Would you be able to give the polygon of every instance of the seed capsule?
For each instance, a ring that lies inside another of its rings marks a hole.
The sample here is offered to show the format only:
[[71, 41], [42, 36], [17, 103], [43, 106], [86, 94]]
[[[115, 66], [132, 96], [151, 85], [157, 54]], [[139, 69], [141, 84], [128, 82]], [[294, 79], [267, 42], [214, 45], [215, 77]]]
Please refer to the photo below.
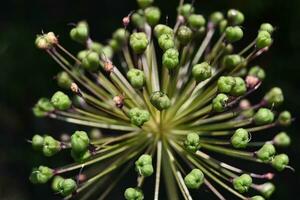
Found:
[[187, 150], [193, 153], [195, 153], [200, 147], [200, 138], [198, 134], [196, 133], [189, 133], [187, 136], [185, 142], [184, 140], [184, 145]]
[[53, 174], [53, 170], [45, 166], [39, 166], [38, 168], [34, 168], [32, 171], [31, 176], [30, 174], [29, 180], [34, 184], [43, 184], [47, 182], [52, 178]]
[[212, 109], [217, 112], [223, 112], [225, 110], [227, 103], [229, 99], [227, 95], [220, 93], [222, 94], [219, 94], [213, 99], [212, 104]]
[[60, 91], [58, 91], [52, 96], [51, 101], [51, 102], [54, 107], [59, 110], [66, 110], [70, 108], [72, 104], [71, 100], [70, 99], [67, 95]]
[[174, 48], [171, 48], [167, 50], [163, 55], [162, 62], [163, 66], [169, 69], [173, 69], [177, 67], [179, 63], [179, 54], [178, 50]]
[[232, 147], [239, 148], [245, 148], [247, 145], [249, 141], [249, 134], [247, 130], [242, 128], [240, 128], [236, 130], [234, 134], [231, 138], [231, 144], [234, 146]]
[[212, 69], [211, 66], [206, 62], [204, 62], [193, 66], [192, 73], [192, 74], [196, 81], [200, 82], [205, 80], [211, 77], [212, 73]]
[[139, 32], [131, 34], [130, 38], [130, 42], [129, 42], [131, 47], [135, 53], [139, 54], [143, 53], [146, 49], [148, 45], [148, 41], [147, 36], [144, 32]]
[[204, 182], [204, 175], [202, 171], [198, 169], [193, 169], [189, 174], [188, 173], [184, 179], [185, 185], [188, 187], [186, 188], [193, 189], [198, 189]]
[[285, 154], [278, 154], [280, 155], [276, 155], [271, 162], [271, 164], [275, 169], [279, 171], [283, 171], [289, 163], [289, 157]]
[[141, 126], [150, 119], [150, 115], [148, 111], [147, 110], [143, 110], [138, 108], [132, 108], [129, 112], [128, 114], [130, 118], [132, 124], [133, 124], [140, 127]]
[[274, 146], [270, 143], [265, 143], [256, 153], [257, 158], [258, 158], [262, 161], [268, 163], [266, 162], [270, 162], [273, 158], [276, 152], [276, 150]]
[[255, 124], [259, 125], [263, 125], [272, 123], [274, 120], [274, 115], [272, 111], [266, 108], [260, 108], [256, 113], [254, 116], [254, 120]]
[[138, 188], [127, 188], [124, 193], [124, 196], [126, 200], [143, 200], [144, 198], [144, 196], [142, 190]]
[[160, 9], [157, 7], [149, 7], [145, 9], [145, 16], [146, 20], [149, 25], [154, 26], [159, 22], [161, 15]]
[[134, 88], [140, 89], [144, 86], [145, 82], [145, 76], [143, 71], [136, 69], [130, 69], [127, 74], [127, 78], [128, 78], [131, 84]]
[[241, 193], [244, 193], [248, 191], [252, 183], [252, 177], [247, 174], [242, 174], [242, 175], [233, 179], [233, 183], [234, 189]]
[[151, 156], [147, 154], [143, 154], [143, 156], [142, 154], [136, 162], [135, 161], [136, 170], [139, 174], [140, 175], [146, 177], [151, 176], [153, 173], [152, 158]]

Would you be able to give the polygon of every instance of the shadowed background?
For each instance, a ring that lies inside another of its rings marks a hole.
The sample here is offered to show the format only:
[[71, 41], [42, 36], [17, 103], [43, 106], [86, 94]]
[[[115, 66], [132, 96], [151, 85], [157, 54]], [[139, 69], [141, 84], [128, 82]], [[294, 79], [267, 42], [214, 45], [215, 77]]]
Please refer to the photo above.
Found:
[[[1, 1], [0, 12], [0, 199], [4, 200], [55, 199], [48, 186], [34, 186], [29, 183], [28, 178], [32, 166], [42, 163], [57, 166], [63, 162], [62, 156], [55, 157], [47, 160], [36, 154], [25, 141], [35, 133], [50, 133], [56, 136], [63, 131], [74, 130], [74, 126], [70, 126], [63, 123], [45, 119], [35, 119], [31, 112], [31, 107], [40, 96], [49, 96], [58, 89], [53, 78], [60, 69], [45, 53], [36, 49], [34, 45], [35, 35], [44, 31], [53, 31], [60, 36], [61, 43], [70, 50], [78, 50], [79, 46], [70, 40], [68, 36], [70, 28], [69, 23], [85, 19], [90, 24], [92, 37], [99, 41], [103, 42], [111, 36], [112, 31], [121, 26], [121, 19], [132, 10], [137, 8], [134, 0], [100, 0], [96, 1], [90, 0], [65, 1], [59, 0], [45, 0], [41, 1], [26, 0]], [[255, 60], [253, 64], [259, 64], [267, 69], [267, 78], [262, 87], [264, 91], [273, 86], [279, 86], [284, 90], [286, 101], [282, 107], [292, 111], [294, 117], [299, 118], [300, 112], [299, 66], [300, 52], [300, 1], [296, 0], [285, 1], [281, 0], [201, 0], [195, 2], [196, 11], [206, 16], [214, 10], [225, 11], [230, 8], [237, 8], [244, 12], [246, 19], [244, 26], [244, 31], [247, 36], [245, 40], [250, 42], [250, 38], [255, 37], [259, 26], [262, 22], [270, 22], [278, 28], [274, 36], [275, 42], [270, 51], [261, 58]], [[300, 162], [299, 143], [300, 141], [298, 119], [288, 130], [292, 138], [293, 146], [287, 151], [291, 157], [291, 165], [297, 169], [296, 173], [287, 170], [274, 178], [278, 188], [272, 199], [294, 199], [298, 193]], [[163, 17], [168, 16], [170, 25], [174, 22], [177, 3], [176, 0], [157, 0], [156, 4], [162, 9]], [[262, 89], [256, 94], [263, 95]]]

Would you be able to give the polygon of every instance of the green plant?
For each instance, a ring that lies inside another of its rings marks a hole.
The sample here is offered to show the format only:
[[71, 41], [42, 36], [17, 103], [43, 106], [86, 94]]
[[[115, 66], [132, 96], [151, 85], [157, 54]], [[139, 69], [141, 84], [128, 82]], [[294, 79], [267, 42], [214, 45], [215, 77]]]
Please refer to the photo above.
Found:
[[[51, 179], [53, 190], [68, 199], [75, 195], [88, 199], [96, 192], [101, 190], [100, 199], [104, 199], [127, 171], [135, 168], [138, 177], [136, 185], [124, 189], [124, 197], [129, 200], [144, 199], [143, 184], [149, 176], [155, 176], [153, 192], [154, 199], [159, 199], [161, 187], [160, 180], [164, 176], [168, 199], [192, 199], [189, 189], [199, 189], [205, 186], [220, 199], [225, 199], [214, 185], [219, 185], [240, 199], [268, 199], [276, 188], [272, 183], [255, 184], [258, 179], [270, 181], [273, 177], [272, 173], [259, 174], [255, 172], [250, 172], [208, 155], [212, 152], [236, 158], [269, 165], [280, 171], [289, 168], [289, 157], [285, 154], [276, 155], [276, 147], [284, 147], [290, 145], [290, 137], [283, 131], [270, 140], [262, 142], [254, 142], [257, 133], [273, 127], [290, 125], [292, 120], [291, 114], [287, 111], [278, 114], [273, 108], [277, 108], [284, 100], [283, 94], [280, 88], [276, 87], [270, 90], [259, 103], [252, 105], [246, 98], [258, 89], [266, 75], [264, 70], [259, 66], [249, 67], [254, 59], [267, 51], [273, 42], [272, 34], [274, 30], [273, 25], [266, 23], [262, 24], [256, 38], [247, 46], [241, 50], [235, 50], [239, 41], [246, 34], [240, 26], [244, 21], [244, 14], [234, 9], [229, 10], [226, 18], [221, 12], [214, 12], [207, 21], [201, 14], [196, 14], [193, 5], [180, 2], [177, 19], [174, 28], [159, 23], [161, 15], [159, 8], [152, 6], [153, 0], [138, 0], [140, 9], [123, 18], [124, 27], [116, 30], [106, 46], [91, 39], [88, 23], [80, 21], [70, 32], [71, 39], [84, 45], [85, 49], [81, 51], [75, 56], [63, 47], [53, 32], [36, 36], [36, 46], [46, 51], [63, 69], [57, 76], [58, 85], [65, 90], [56, 92], [51, 99], [41, 98], [33, 108], [34, 114], [38, 117], [47, 117], [88, 127], [100, 128], [104, 134], [97, 134], [97, 130], [77, 131], [67, 140], [57, 140], [47, 135], [34, 135], [31, 142], [34, 149], [43, 152], [45, 156], [52, 156], [62, 151], [69, 150], [75, 162], [62, 167], [52, 168], [41, 166], [33, 170], [30, 179], [34, 184], [45, 183]], [[264, 196], [247, 197], [247, 190], [256, 190]], [[108, 177], [115, 177], [111, 183], [107, 185]], [[63, 179], [62, 175], [73, 177]], [[214, 39], [218, 34], [220, 39]]]

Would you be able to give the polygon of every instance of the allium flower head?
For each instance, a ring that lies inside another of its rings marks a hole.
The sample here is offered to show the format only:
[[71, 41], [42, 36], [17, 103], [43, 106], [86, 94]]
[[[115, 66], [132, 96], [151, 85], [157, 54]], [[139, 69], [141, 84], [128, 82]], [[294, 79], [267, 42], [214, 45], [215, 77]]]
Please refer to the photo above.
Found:
[[[289, 157], [282, 153], [278, 154], [276, 148], [289, 146], [290, 139], [287, 133], [281, 132], [265, 141], [257, 141], [257, 134], [267, 133], [268, 128], [291, 125], [292, 117], [288, 111], [276, 111], [284, 100], [283, 91], [277, 87], [270, 89], [261, 101], [252, 105], [247, 98], [259, 88], [266, 76], [265, 70], [252, 61], [268, 51], [273, 42], [274, 27], [268, 23], [262, 24], [253, 40], [248, 46], [241, 48], [239, 42], [247, 33], [242, 26], [245, 18], [242, 12], [231, 8], [226, 15], [216, 11], [207, 18], [197, 12], [193, 5], [180, 1], [177, 19], [175, 25], [161, 24], [164, 20], [158, 7], [153, 6], [153, 0], [136, 0], [140, 8], [121, 19], [124, 26], [116, 30], [106, 45], [96, 42], [90, 33], [88, 23], [84, 21], [78, 22], [70, 31], [70, 38], [83, 47], [81, 51], [76, 53], [66, 50], [53, 32], [38, 35], [35, 43], [38, 48], [44, 50], [63, 69], [56, 77], [58, 85], [61, 89], [48, 98], [42, 97], [32, 109], [36, 117], [46, 117], [80, 125], [81, 128], [60, 139], [47, 135], [34, 135], [31, 141], [33, 149], [49, 157], [68, 150], [74, 162], [63, 166], [40, 166], [33, 169], [30, 179], [33, 184], [52, 182], [52, 188], [55, 194], [59, 194], [68, 199], [75, 197], [81, 199], [109, 199], [110, 193], [129, 170], [136, 173], [137, 183], [123, 188], [124, 196], [118, 199], [141, 200], [145, 198], [162, 199], [162, 193], [167, 194], [168, 199], [193, 199], [196, 190], [206, 190], [215, 195], [217, 199], [224, 200], [226, 191], [241, 199], [255, 200], [269, 198], [275, 190], [275, 186], [270, 182], [274, 175], [270, 172], [261, 173], [256, 169], [244, 169], [244, 165], [232, 164], [230, 159], [226, 160], [226, 156], [242, 161], [268, 165], [279, 171], [289, 168]], [[143, 186], [146, 181], [153, 182], [153, 192], [145, 194]], [[253, 192], [258, 195], [252, 197]]]

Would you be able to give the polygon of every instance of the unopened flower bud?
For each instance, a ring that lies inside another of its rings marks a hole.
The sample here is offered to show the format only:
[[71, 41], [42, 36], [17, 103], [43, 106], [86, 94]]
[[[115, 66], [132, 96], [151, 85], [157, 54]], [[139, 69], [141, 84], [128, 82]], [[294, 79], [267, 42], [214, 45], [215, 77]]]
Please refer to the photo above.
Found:
[[257, 195], [252, 197], [251, 196], [250, 200], [266, 200], [261, 196]]
[[88, 51], [84, 56], [84, 53], [81, 55], [85, 57], [82, 58], [82, 65], [85, 69], [94, 71], [97, 70], [100, 64], [99, 62], [100, 62], [99, 54], [95, 52], [91, 51]]
[[86, 151], [89, 145], [90, 140], [86, 132], [84, 131], [76, 131], [71, 137], [71, 146], [73, 151], [77, 153], [80, 153]]
[[112, 38], [118, 42], [118, 44], [122, 45], [123, 44], [127, 41], [129, 36], [129, 32], [123, 28], [120, 28], [116, 30], [113, 34]]
[[34, 150], [42, 151], [41, 150], [43, 149], [44, 141], [44, 137], [40, 135], [37, 134], [33, 136], [32, 139], [32, 146]]
[[275, 190], [275, 185], [273, 183], [269, 182], [265, 183], [259, 186], [259, 190], [264, 197], [268, 199], [268, 197], [269, 199], [274, 192]]
[[264, 99], [268, 104], [270, 106], [278, 106], [283, 103], [284, 99], [284, 97], [283, 93], [281, 89], [277, 87], [272, 88], [269, 92], [268, 91], [264, 97]]
[[63, 71], [59, 73], [58, 72], [56, 79], [57, 77], [57, 83], [60, 87], [65, 89], [69, 89], [73, 81], [67, 72]]
[[255, 124], [259, 125], [263, 125], [272, 123], [274, 120], [274, 113], [270, 110], [266, 108], [260, 108], [256, 113], [254, 116], [254, 120]]
[[278, 154], [280, 155], [276, 155], [271, 162], [271, 164], [275, 169], [279, 171], [283, 171], [289, 163], [289, 157], [285, 154]]
[[280, 113], [278, 119], [279, 124], [283, 126], [289, 126], [292, 122], [292, 117], [290, 112], [288, 111], [284, 111]]
[[270, 23], [263, 23], [262, 25], [261, 23], [260, 30], [261, 31], [266, 31], [270, 33], [271, 35], [273, 33], [275, 29], [274, 28]]
[[267, 163], [271, 161], [275, 155], [276, 154], [276, 150], [273, 144], [269, 143], [265, 143], [256, 153], [257, 158], [258, 158], [262, 161]]
[[233, 183], [234, 189], [241, 193], [244, 193], [248, 191], [252, 183], [252, 179], [250, 175], [246, 174], [242, 174], [242, 175], [233, 179]]
[[247, 130], [242, 128], [238, 128], [240, 129], [237, 129], [231, 138], [231, 143], [233, 147], [238, 148], [245, 148], [249, 142], [249, 134]]
[[244, 21], [244, 14], [238, 10], [234, 9], [230, 9], [229, 11], [228, 9], [227, 16], [227, 17], [231, 24], [235, 25], [239, 25], [243, 23]]
[[204, 26], [206, 22], [205, 18], [202, 15], [198, 14], [193, 14], [189, 16], [188, 19], [188, 23], [191, 28], [197, 30]]
[[152, 5], [152, 4], [154, 0], [137, 0], [138, 5], [142, 8], [145, 8], [151, 5]]
[[157, 7], [149, 7], [145, 9], [145, 16], [146, 20], [149, 25], [154, 26], [159, 22], [161, 15], [160, 9]]
[[145, 82], [145, 76], [143, 71], [136, 69], [130, 69], [127, 74], [127, 79], [128, 77], [129, 81], [134, 88], [140, 89], [144, 86]]
[[118, 41], [114, 39], [110, 39], [108, 42], [108, 45], [112, 48], [114, 52], [118, 52], [120, 50], [121, 46], [121, 45]]
[[183, 6], [178, 7], [178, 13], [183, 16], [187, 18], [188, 17], [192, 14], [194, 13], [194, 6], [193, 8], [192, 4], [187, 3], [185, 4], [181, 5]]
[[124, 196], [126, 200], [143, 200], [144, 198], [144, 196], [142, 190], [138, 188], [127, 188], [124, 193]]
[[233, 55], [228, 55], [224, 57], [223, 62], [223, 66], [230, 70], [231, 70], [239, 66], [242, 66], [244, 64], [245, 60], [240, 56], [236, 54], [231, 54]]
[[33, 112], [36, 117], [44, 117], [48, 113], [54, 111], [55, 109], [51, 102], [50, 103], [49, 99], [45, 98], [41, 98], [35, 105], [33, 109]]
[[174, 48], [171, 48], [167, 50], [163, 55], [162, 62], [163, 66], [169, 69], [173, 69], [177, 67], [179, 63], [179, 54], [178, 50]]
[[225, 110], [227, 103], [229, 99], [227, 95], [220, 93], [222, 94], [219, 94], [213, 99], [212, 104], [212, 109], [217, 112], [223, 112]]
[[138, 108], [134, 108], [130, 109], [129, 113], [128, 113], [132, 124], [133, 124], [140, 127], [141, 126], [150, 119], [150, 115], [148, 111], [147, 110], [143, 110]]
[[139, 12], [140, 11], [133, 13], [131, 16], [131, 20], [134, 26], [138, 28], [143, 28], [145, 24], [146, 19], [145, 18], [143, 15], [143, 11]]
[[80, 43], [84, 43], [88, 40], [89, 36], [89, 28], [87, 23], [83, 21], [81, 22], [79, 22], [76, 27], [72, 28], [70, 32], [70, 37], [75, 41]]
[[290, 145], [291, 141], [292, 140], [290, 138], [286, 132], [282, 132], [278, 133], [274, 138], [273, 141], [274, 145], [281, 147], [286, 147]]
[[238, 41], [241, 39], [242, 39], [243, 35], [243, 31], [240, 27], [236, 26], [232, 27], [233, 26], [230, 26], [226, 28], [225, 33], [226, 40], [231, 43]]
[[165, 34], [161, 35], [158, 39], [158, 43], [160, 47], [163, 51], [165, 51], [171, 48], [174, 48], [175, 46], [174, 38], [173, 35], [168, 34]]
[[155, 26], [154, 31], [155, 36], [158, 38], [162, 35], [165, 34], [170, 35], [174, 35], [173, 29], [166, 25], [162, 24], [159, 24]]
[[230, 76], [221, 76], [218, 80], [217, 84], [218, 86], [218, 91], [222, 93], [230, 93], [235, 85], [236, 84], [235, 82], [235, 78]]
[[257, 48], [261, 49], [267, 47], [269, 47], [271, 45], [273, 41], [270, 34], [268, 33], [270, 32], [264, 31], [259, 31], [256, 41], [256, 44]]
[[61, 150], [61, 143], [53, 138], [54, 137], [49, 136], [45, 136], [44, 139], [43, 148], [42, 150], [44, 155], [48, 157], [50, 157], [54, 155]]
[[139, 54], [143, 53], [146, 49], [148, 45], [148, 41], [147, 36], [144, 32], [139, 32], [131, 34], [130, 39], [130, 45], [134, 52], [138, 54]]
[[264, 69], [262, 69], [262, 68], [258, 66], [253, 66], [255, 67], [251, 67], [248, 73], [248, 75], [254, 76], [258, 78], [260, 80], [264, 80], [266, 75]]
[[212, 69], [210, 65], [206, 62], [204, 62], [193, 66], [192, 70], [192, 74], [196, 81], [200, 82], [205, 80], [211, 77], [212, 73]]
[[135, 163], [136, 170], [139, 174], [140, 175], [146, 177], [151, 176], [153, 173], [152, 158], [151, 156], [147, 154], [144, 154], [139, 157], [139, 158]]
[[198, 169], [193, 169], [190, 173], [185, 176], [184, 180], [185, 184], [188, 187], [186, 188], [193, 189], [198, 189], [204, 182], [204, 175], [202, 171]]
[[177, 37], [179, 41], [182, 45], [186, 45], [191, 41], [193, 34], [192, 30], [186, 26], [182, 25], [184, 26], [180, 26], [177, 33]]
[[217, 25], [218, 24], [224, 19], [224, 15], [220, 12], [215, 12], [210, 15], [210, 20], [213, 24]]
[[45, 166], [39, 166], [38, 168], [34, 168], [32, 171], [30, 176], [29, 179], [33, 184], [43, 184], [45, 183], [53, 177], [53, 170]]
[[162, 110], [164, 110], [170, 107], [171, 103], [169, 97], [164, 93], [160, 91], [156, 91], [158, 92], [153, 92], [150, 98], [150, 101], [153, 106], [157, 109], [161, 111]]
[[184, 145], [186, 149], [190, 152], [195, 153], [200, 147], [200, 138], [198, 134], [196, 133], [191, 133], [187, 134], [187, 136], [185, 142], [184, 140]]
[[51, 102], [54, 107], [59, 110], [66, 110], [70, 108], [72, 104], [71, 100], [70, 99], [67, 95], [60, 91], [58, 91], [52, 96], [51, 101]]

